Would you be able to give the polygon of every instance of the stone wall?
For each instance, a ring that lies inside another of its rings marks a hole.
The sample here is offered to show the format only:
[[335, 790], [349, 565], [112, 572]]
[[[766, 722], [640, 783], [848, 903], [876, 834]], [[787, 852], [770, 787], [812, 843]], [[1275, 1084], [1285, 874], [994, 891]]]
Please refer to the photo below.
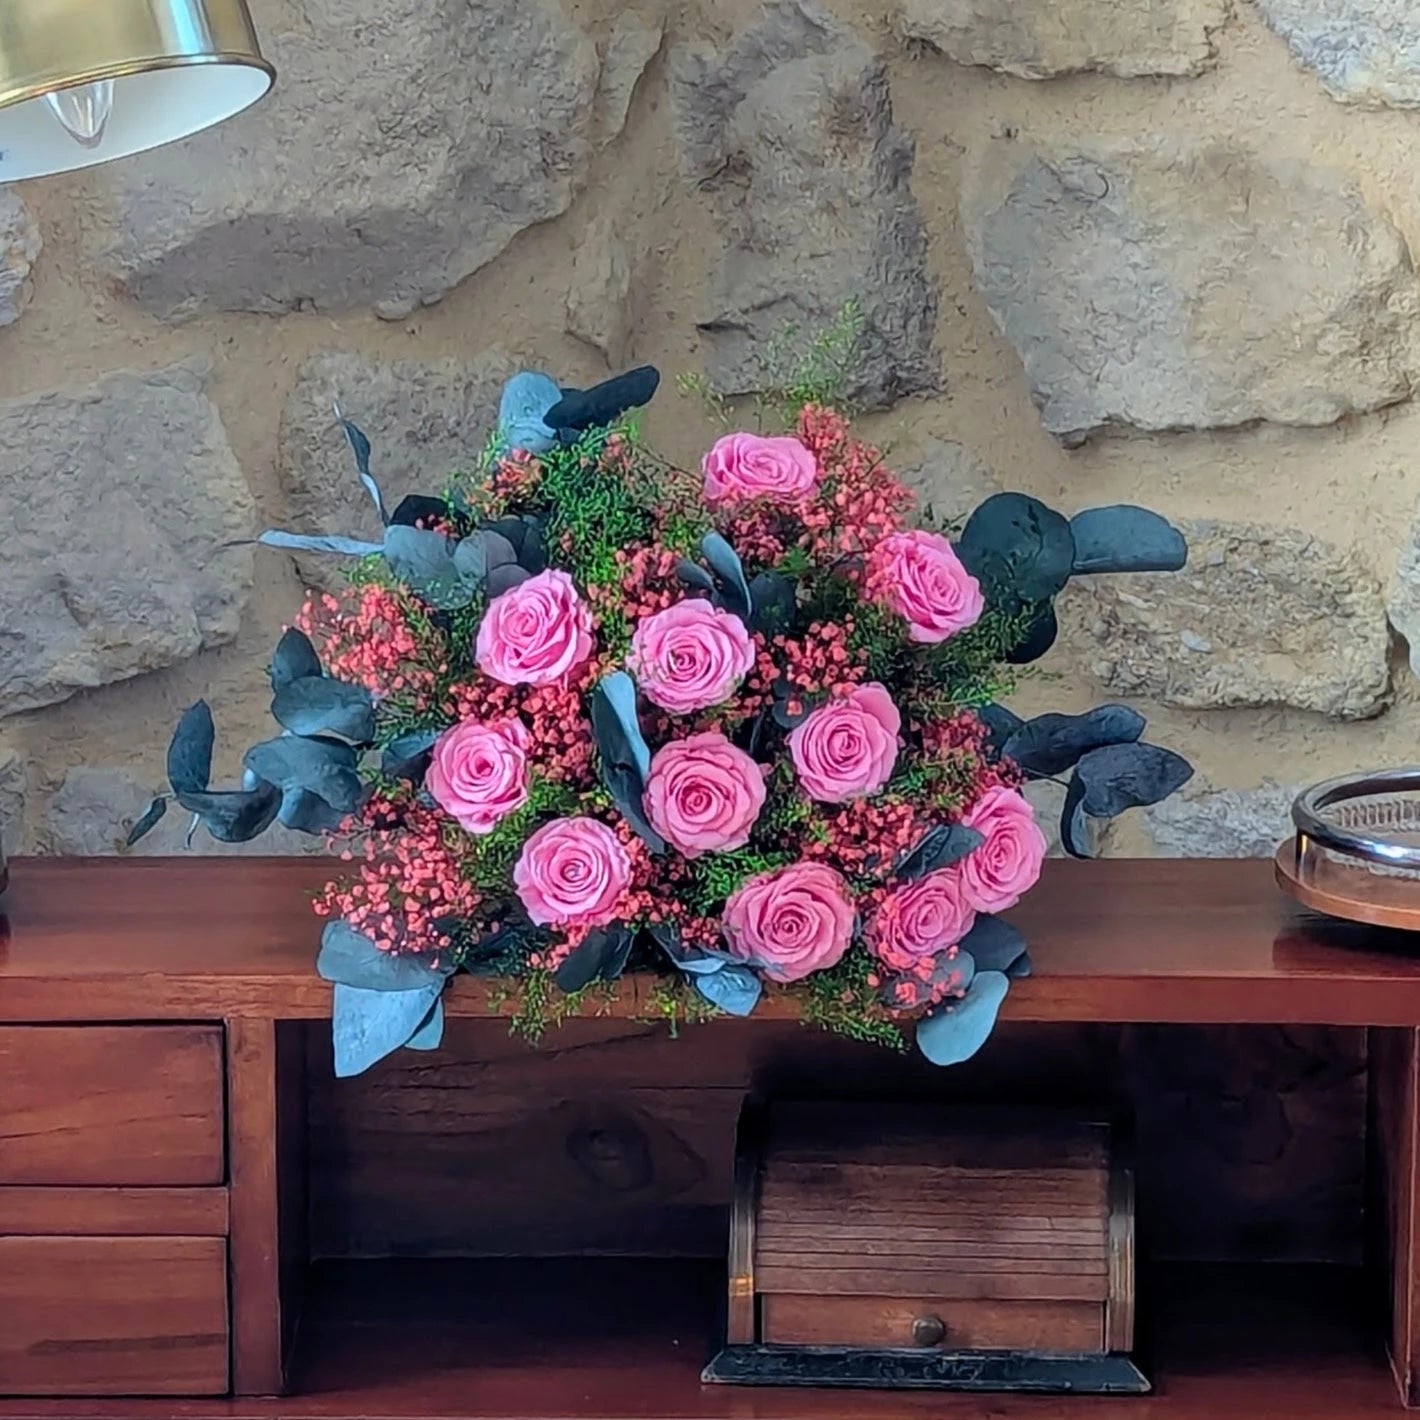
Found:
[[[1414, 761], [1420, 702], [1403, 637], [1420, 638], [1420, 421], [1410, 399], [1420, 366], [1420, 287], [1410, 254], [1420, 223], [1420, 6], [1399, 0], [837, 0], [257, 0], [253, 8], [281, 82], [258, 110], [178, 147], [0, 195], [0, 815], [10, 844], [61, 852], [109, 851], [159, 781], [168, 727], [191, 699], [209, 696], [229, 755], [266, 732], [262, 663], [314, 571], [281, 554], [231, 546], [262, 524], [359, 533], [369, 519], [330, 412], [333, 399], [370, 433], [388, 492], [432, 486], [479, 447], [500, 380], [522, 364], [587, 382], [633, 359], [749, 393], [766, 379], [785, 322], [812, 328], [856, 297], [866, 322], [856, 392], [876, 408], [867, 425], [940, 508], [961, 508], [1000, 485], [1033, 491], [1065, 509], [1137, 499], [1190, 524], [1194, 553], [1183, 578], [1092, 579], [1070, 595], [1062, 643], [1020, 701], [1078, 709], [1102, 694], [1133, 697], [1201, 771], [1191, 798], [1117, 831], [1107, 851], [1260, 853], [1281, 830], [1291, 786], [1345, 768]], [[648, 423], [668, 453], [694, 459], [712, 430], [667, 384]], [[174, 851], [182, 825], [165, 823], [144, 849]]]

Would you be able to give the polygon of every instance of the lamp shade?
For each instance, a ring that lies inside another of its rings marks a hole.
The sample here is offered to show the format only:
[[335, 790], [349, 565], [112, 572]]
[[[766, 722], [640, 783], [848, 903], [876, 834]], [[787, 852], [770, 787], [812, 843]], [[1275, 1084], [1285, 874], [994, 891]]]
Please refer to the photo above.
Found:
[[275, 72], [262, 57], [245, 0], [0, 0], [0, 183], [66, 171], [137, 153], [185, 136], [235, 114], [266, 94]]

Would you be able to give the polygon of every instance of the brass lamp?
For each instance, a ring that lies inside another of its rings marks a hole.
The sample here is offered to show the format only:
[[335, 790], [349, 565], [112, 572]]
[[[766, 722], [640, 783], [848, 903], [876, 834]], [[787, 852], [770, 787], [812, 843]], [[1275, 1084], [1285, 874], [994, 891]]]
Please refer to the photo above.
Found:
[[251, 105], [270, 89], [275, 71], [262, 57], [245, 0], [0, 0], [0, 183], [71, 170], [138, 153], [185, 136], [220, 121]]

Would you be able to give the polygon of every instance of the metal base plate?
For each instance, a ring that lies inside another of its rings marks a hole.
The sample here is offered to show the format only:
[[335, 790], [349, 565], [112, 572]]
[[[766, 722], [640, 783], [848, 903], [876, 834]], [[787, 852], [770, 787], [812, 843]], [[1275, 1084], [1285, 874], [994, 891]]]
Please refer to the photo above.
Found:
[[1150, 1383], [1126, 1354], [1091, 1355], [993, 1351], [879, 1350], [819, 1347], [734, 1345], [722, 1349], [701, 1375], [704, 1382], [764, 1386], [802, 1386], [891, 1389], [936, 1389], [960, 1391], [1138, 1395], [1150, 1392]]

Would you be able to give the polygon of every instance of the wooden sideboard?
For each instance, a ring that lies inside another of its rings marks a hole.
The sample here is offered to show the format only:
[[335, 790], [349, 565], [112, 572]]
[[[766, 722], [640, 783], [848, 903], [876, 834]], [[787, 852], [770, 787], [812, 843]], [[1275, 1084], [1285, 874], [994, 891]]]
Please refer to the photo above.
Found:
[[[1057, 863], [1015, 918], [1031, 940], [1037, 975], [1013, 989], [998, 1036], [972, 1064], [952, 1072], [801, 1028], [780, 1001], [747, 1022], [716, 1021], [668, 1040], [634, 979], [597, 1019], [570, 1023], [538, 1053], [507, 1037], [501, 994], [471, 979], [453, 984], [447, 1046], [432, 1056], [405, 1055], [357, 1081], [333, 1081], [329, 1064], [329, 989], [312, 970], [318, 931], [307, 902], [331, 865], [303, 859], [16, 861], [0, 941], [0, 1419], [478, 1417], [482, 1420], [770, 1420], [928, 1416], [1063, 1420], [1095, 1413], [1100, 1400], [741, 1390], [701, 1386], [698, 1372], [717, 1341], [733, 1120], [744, 1091], [1048, 1102], [1151, 1089], [1139, 1043], [1152, 1030], [1209, 1025], [1216, 1050], [1244, 1049], [1250, 1027], [1280, 1027], [1306, 1078], [1305, 1032], [1331, 1027], [1358, 1043], [1362, 1128], [1346, 1140], [1303, 1111], [1274, 1140], [1260, 1136], [1254, 1170], [1235, 1191], [1175, 1177], [1191, 1150], [1176, 1134], [1238, 1109], [1238, 1097], [1195, 1100], [1143, 1140], [1159, 1157], [1140, 1209], [1249, 1210], [1247, 1255], [1203, 1262], [1144, 1256], [1141, 1357], [1158, 1384], [1154, 1397], [1106, 1402], [1135, 1416], [1375, 1416], [1419, 1402], [1420, 942], [1305, 917], [1276, 892], [1266, 863]], [[1356, 1150], [1356, 1202], [1315, 1181], [1303, 1206], [1357, 1219], [1364, 1173], [1367, 1254], [1309, 1264], [1321, 1244], [1281, 1245], [1297, 1148]], [[1268, 1099], [1268, 1067], [1248, 1067], [1247, 1090]]]

